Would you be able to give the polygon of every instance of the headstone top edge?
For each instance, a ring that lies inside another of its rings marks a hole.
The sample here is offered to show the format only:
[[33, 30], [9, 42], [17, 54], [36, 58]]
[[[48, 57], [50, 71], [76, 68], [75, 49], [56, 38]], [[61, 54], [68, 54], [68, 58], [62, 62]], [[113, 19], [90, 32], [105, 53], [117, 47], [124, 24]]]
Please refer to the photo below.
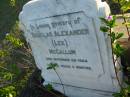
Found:
[[[74, 5], [75, 3], [74, 7], [70, 6], [69, 3], [75, 0], [68, 0], [67, 7], [67, 9], [66, 7], [64, 11], [63, 9], [64, 9], [62, 6], [57, 7], [56, 5], [57, 9], [56, 10], [55, 6], [51, 6], [54, 5], [49, 1], [53, 1], [53, 3], [57, 1], [55, 0], [32, 0], [30, 1], [24, 5], [24, 6], [19, 16], [19, 19], [23, 21], [24, 20], [25, 22], [29, 20], [35, 19], [37, 17], [42, 17], [46, 15], [47, 17], [47, 15], [50, 16], [56, 15], [60, 13], [62, 14], [67, 13], [70, 11], [73, 12], [79, 11], [81, 7], [81, 10], [85, 11], [89, 10], [87, 11], [93, 15], [90, 15], [94, 17], [97, 16], [98, 12], [94, 12], [93, 11], [89, 11], [90, 9], [92, 10], [97, 9], [97, 11], [98, 11], [98, 7], [99, 3], [102, 3], [101, 0], [92, 0], [94, 1], [90, 0], [86, 1], [87, 0], [82, 0], [82, 4], [84, 4], [83, 6], [87, 6], [90, 4], [91, 5], [91, 4], [93, 5], [93, 6], [91, 6], [88, 7], [92, 7], [91, 8], [86, 8], [81, 6], [83, 5], [79, 5], [79, 7], [74, 8], [76, 4], [75, 2]], [[93, 8], [94, 5], [93, 4], [95, 4], [91, 2], [97, 2], [98, 4], [95, 3], [97, 5], [94, 7]], [[85, 4], [83, 3], [85, 2], [90, 2], [88, 5], [87, 3]], [[45, 3], [50, 4], [47, 7]], [[44, 6], [42, 6], [42, 3], [44, 5], [45, 4], [45, 8]], [[78, 2], [80, 1], [77, 1], [77, 5], [79, 4]], [[60, 1], [64, 1], [66, 0], [62, 0]], [[39, 9], [38, 11], [35, 9]], [[53, 10], [55, 9], [56, 11]], [[50, 11], [51, 13], [48, 12]], [[41, 13], [44, 12], [46, 13]], [[33, 19], [28, 19], [31, 18]]]

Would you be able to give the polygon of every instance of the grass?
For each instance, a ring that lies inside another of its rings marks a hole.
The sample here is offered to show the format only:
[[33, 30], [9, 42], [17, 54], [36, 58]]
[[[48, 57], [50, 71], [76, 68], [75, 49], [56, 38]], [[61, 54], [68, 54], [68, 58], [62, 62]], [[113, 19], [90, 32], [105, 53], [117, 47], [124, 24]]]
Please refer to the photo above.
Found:
[[5, 35], [5, 32], [10, 32], [11, 31], [13, 26], [15, 25], [16, 21], [18, 21], [18, 16], [20, 12], [21, 11], [24, 4], [28, 1], [30, 0], [16, 0], [13, 5], [13, 1], [12, 3], [11, 0], [1, 0], [0, 3], [0, 39], [3, 39]]
[[[1, 0], [0, 3], [0, 51], [6, 50], [5, 51], [9, 52], [9, 55], [4, 57], [1, 57], [0, 55], [0, 67], [3, 67], [9, 71], [3, 70], [3, 68], [0, 68], [0, 85], [3, 85], [3, 87], [14, 86], [17, 89], [16, 92], [20, 92], [20, 89], [24, 87], [21, 87], [25, 85], [27, 80], [28, 80], [29, 75], [33, 72], [32, 68], [29, 67], [30, 63], [23, 61], [24, 60], [32, 62], [33, 60], [32, 56], [31, 56], [30, 52], [28, 52], [26, 47], [17, 48], [13, 47], [13, 45], [10, 41], [6, 41], [6, 33], [9, 33], [18, 39], [20, 39], [25, 43], [26, 43], [24, 38], [18, 26], [18, 16], [21, 11], [23, 6], [28, 0]], [[7, 78], [11, 79], [9, 78], [13, 76], [8, 72], [13, 72], [18, 71], [14, 78], [13, 83], [11, 80], [11, 83], [4, 85], [1, 83], [5, 82], [6, 82], [6, 80], [2, 82], [1, 81], [1, 79], [3, 76], [2, 72], [3, 73], [7, 72], [8, 74], [8, 77], [7, 74], [6, 73], [6, 78], [9, 77]], [[18, 68], [21, 69], [22, 72], [23, 68], [26, 72], [27, 71], [26, 73], [20, 72], [20, 75], [18, 69]], [[16, 63], [17, 67], [12, 65]], [[17, 77], [22, 77], [22, 79]], [[12, 66], [13, 66], [14, 69], [12, 69]], [[18, 66], [19, 64], [22, 66]], [[2, 87], [0, 87], [0, 91], [1, 89]], [[26, 69], [25, 67], [26, 65]], [[4, 90], [3, 92], [5, 92]], [[1, 93], [0, 96], [1, 97]], [[28, 70], [29, 69], [31, 70]]]

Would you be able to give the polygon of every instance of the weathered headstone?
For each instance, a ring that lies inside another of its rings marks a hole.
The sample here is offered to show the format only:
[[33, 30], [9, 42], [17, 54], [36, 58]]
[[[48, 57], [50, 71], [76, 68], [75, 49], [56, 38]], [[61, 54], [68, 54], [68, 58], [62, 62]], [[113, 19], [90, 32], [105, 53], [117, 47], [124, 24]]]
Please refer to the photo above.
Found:
[[63, 89], [60, 80], [57, 75], [53, 70], [47, 70], [47, 64], [52, 63], [56, 63], [60, 66], [56, 70], [60, 77], [63, 83], [65, 90], [65, 94], [69, 97], [112, 97], [112, 92], [118, 92], [119, 88], [114, 70], [112, 56], [111, 51], [111, 47], [109, 38], [104, 33], [100, 32], [100, 22], [99, 17], [104, 17], [110, 13], [108, 5], [100, 0], [32, 0], [23, 7], [23, 11], [21, 12], [19, 17], [22, 29], [28, 42], [31, 46], [34, 57], [38, 68], [42, 70], [42, 75], [45, 80], [45, 83], [52, 83], [55, 89], [63, 93]]

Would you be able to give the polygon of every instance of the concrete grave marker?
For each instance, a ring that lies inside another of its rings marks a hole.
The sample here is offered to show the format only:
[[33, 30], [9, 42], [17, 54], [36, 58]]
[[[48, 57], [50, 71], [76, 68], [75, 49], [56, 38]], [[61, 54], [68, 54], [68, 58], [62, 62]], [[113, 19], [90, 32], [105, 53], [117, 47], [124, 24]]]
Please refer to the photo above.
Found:
[[47, 70], [47, 64], [52, 63], [56, 63], [60, 66], [56, 69], [61, 78], [65, 88], [66, 95], [69, 97], [111, 97], [112, 92], [115, 92], [119, 90], [119, 87], [115, 75], [112, 58], [110, 42], [108, 37], [104, 33], [100, 32], [100, 22], [99, 17], [108, 15], [110, 11], [108, 6], [105, 2], [101, 2], [101, 0], [32, 0], [23, 7], [23, 11], [20, 14], [19, 19], [20, 17], [21, 28], [24, 32], [26, 39], [31, 46], [34, 57], [38, 68], [42, 70], [42, 75], [45, 80], [45, 83], [52, 83], [55, 89], [59, 91], [63, 92], [62, 86], [58, 77], [53, 70]]

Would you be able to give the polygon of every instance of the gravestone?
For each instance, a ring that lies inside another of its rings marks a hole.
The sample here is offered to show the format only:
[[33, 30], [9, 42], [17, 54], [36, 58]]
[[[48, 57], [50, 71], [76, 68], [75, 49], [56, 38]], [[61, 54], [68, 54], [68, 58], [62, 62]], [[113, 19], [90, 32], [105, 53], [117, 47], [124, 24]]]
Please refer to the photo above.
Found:
[[[42, 71], [42, 75], [45, 80], [44, 84], [51, 83], [55, 89], [63, 93], [63, 89], [62, 85], [63, 84], [65, 90], [65, 94], [69, 97], [112, 97], [112, 93], [119, 91], [119, 87], [114, 70], [113, 60], [112, 57], [110, 41], [107, 35], [101, 32], [100, 31], [100, 27], [101, 23], [100, 22], [99, 17], [103, 17], [108, 16], [110, 12], [109, 7], [105, 2], [101, 2], [101, 0], [33, 0], [24, 5], [23, 9], [19, 16], [20, 22], [20, 26], [23, 31], [27, 41], [31, 45], [33, 55], [38, 68]], [[48, 65], [46, 65], [52, 63], [56, 63], [60, 66], [56, 70], [60, 78], [59, 79], [56, 73], [52, 70], [47, 70]], [[60, 79], [63, 80], [61, 84]], [[120, 79], [122, 77], [119, 75]]]

